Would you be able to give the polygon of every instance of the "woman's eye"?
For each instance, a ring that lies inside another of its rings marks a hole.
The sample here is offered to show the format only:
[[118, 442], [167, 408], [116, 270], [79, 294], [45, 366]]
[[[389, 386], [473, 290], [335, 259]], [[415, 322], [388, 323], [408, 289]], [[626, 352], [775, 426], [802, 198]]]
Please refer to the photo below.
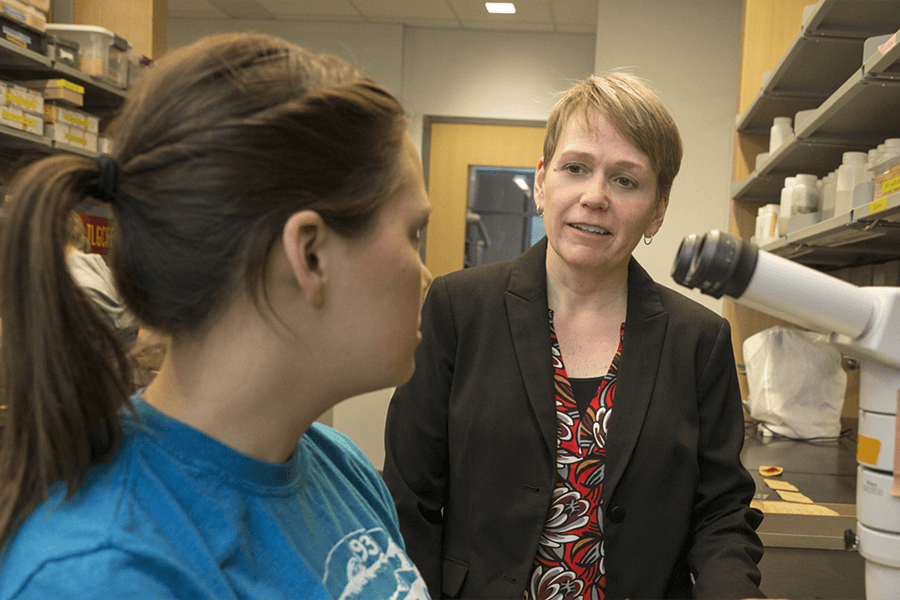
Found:
[[631, 188], [635, 187], [635, 183], [628, 177], [621, 176], [616, 178], [616, 182], [622, 187]]
[[570, 174], [575, 175], [581, 174], [585, 171], [582, 166], [574, 164], [564, 166], [566, 171]]

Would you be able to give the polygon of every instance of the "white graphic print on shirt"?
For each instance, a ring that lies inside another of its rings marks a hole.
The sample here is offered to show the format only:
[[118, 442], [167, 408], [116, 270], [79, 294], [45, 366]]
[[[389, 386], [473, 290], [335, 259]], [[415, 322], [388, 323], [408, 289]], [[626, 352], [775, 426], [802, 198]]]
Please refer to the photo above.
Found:
[[330, 551], [326, 562], [323, 580], [326, 588], [332, 596], [341, 600], [381, 598], [395, 600], [425, 600], [429, 598], [424, 582], [413, 564], [398, 545], [380, 527], [367, 530], [360, 529], [345, 536]]

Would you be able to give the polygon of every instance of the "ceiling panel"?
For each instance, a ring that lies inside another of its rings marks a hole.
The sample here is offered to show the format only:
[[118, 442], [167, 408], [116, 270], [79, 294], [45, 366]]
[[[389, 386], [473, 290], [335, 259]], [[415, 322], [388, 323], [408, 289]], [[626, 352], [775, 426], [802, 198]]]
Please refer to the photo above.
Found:
[[448, 0], [462, 22], [469, 21], [479, 21], [517, 22], [539, 22], [552, 24], [552, 18], [549, 0], [513, 0], [516, 7], [516, 13], [511, 15], [503, 14], [491, 14], [487, 12], [484, 0]]
[[[300, 19], [305, 18], [347, 20], [360, 20], [364, 18], [362, 13], [347, 0], [258, 0], [258, 2], [279, 19]], [[170, 6], [174, 0], [169, 0]]]
[[209, 0], [209, 2], [226, 14], [231, 18], [245, 20], [271, 20], [276, 17], [270, 12], [257, 0]]
[[463, 21], [463, 26], [468, 29], [493, 30], [527, 31], [534, 32], [554, 32], [555, 28], [552, 22], [529, 22], [520, 20], [514, 21], [479, 20], [477, 21]]
[[188, 18], [228, 18], [226, 14], [214, 6], [207, 0], [169, 0], [168, 6], [169, 16]]
[[595, 30], [599, 12], [598, 0], [550, 0], [550, 4], [554, 19], [558, 27], [562, 25], [577, 25], [582, 27], [589, 26], [591, 31]]
[[483, 0], [168, 0], [170, 16], [178, 18], [312, 20], [390, 23], [400, 23], [415, 27], [460, 28], [535, 31], [553, 31], [571, 33], [593, 33], [596, 29], [599, 0], [514, 0], [517, 10], [515, 15], [492, 15], [487, 13]]
[[450, 7], [446, 0], [393, 0], [389, 1], [379, 0], [350, 0], [363, 14], [369, 17], [378, 19], [391, 18], [395, 20], [418, 19], [455, 20], [457, 16]]

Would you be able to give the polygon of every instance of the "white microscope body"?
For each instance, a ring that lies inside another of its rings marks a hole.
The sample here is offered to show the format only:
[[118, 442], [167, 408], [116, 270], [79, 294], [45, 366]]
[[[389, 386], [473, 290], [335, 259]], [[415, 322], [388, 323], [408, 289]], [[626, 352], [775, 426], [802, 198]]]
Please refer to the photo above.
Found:
[[896, 418], [900, 401], [900, 287], [858, 287], [807, 267], [758, 249], [753, 245], [717, 231], [700, 236], [691, 235], [682, 242], [672, 273], [678, 283], [718, 298], [725, 295], [746, 306], [813, 330], [830, 335], [830, 341], [848, 355], [860, 360], [860, 405], [857, 462], [857, 533], [848, 532], [847, 547], [855, 544], [866, 561], [866, 597], [870, 600], [900, 599], [900, 427]]

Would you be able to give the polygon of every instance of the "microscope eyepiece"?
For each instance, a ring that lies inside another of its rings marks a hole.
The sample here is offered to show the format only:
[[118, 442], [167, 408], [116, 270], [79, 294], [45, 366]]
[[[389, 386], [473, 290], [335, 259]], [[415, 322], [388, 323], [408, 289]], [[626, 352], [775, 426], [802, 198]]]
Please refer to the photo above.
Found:
[[703, 293], [718, 299], [725, 295], [737, 299], [743, 294], [750, 282], [756, 267], [758, 250], [756, 246], [733, 236], [714, 230], [699, 237], [693, 234], [685, 238], [680, 245], [672, 271], [672, 275], [676, 282], [689, 288], [697, 288]]

